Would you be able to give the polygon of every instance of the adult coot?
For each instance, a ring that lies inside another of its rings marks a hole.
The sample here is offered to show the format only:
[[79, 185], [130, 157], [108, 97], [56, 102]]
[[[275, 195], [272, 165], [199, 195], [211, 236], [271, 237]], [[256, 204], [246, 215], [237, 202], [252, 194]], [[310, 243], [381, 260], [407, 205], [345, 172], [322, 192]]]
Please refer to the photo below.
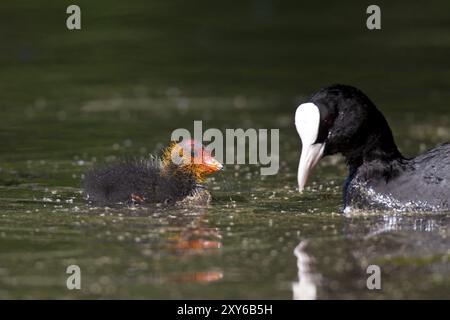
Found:
[[340, 153], [344, 156], [349, 170], [349, 174], [344, 186], [344, 212], [349, 212], [353, 209], [363, 209], [410, 211], [439, 211], [450, 210], [450, 143], [444, 144], [412, 159], [404, 158], [395, 144], [390, 127], [382, 114], [365, 94], [356, 88], [345, 85], [333, 85], [321, 89], [312, 96], [309, 101], [299, 106], [295, 114], [295, 125], [302, 141], [302, 149], [298, 173], [298, 182], [300, 193], [304, 188], [309, 175], [320, 159], [325, 156]]

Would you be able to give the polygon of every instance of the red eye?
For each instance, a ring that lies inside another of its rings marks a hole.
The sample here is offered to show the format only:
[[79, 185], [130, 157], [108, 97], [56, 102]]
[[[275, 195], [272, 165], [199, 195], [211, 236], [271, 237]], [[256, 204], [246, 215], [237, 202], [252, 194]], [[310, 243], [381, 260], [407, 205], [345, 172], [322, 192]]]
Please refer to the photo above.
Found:
[[327, 125], [329, 126], [332, 122], [332, 121], [331, 117], [328, 117], [324, 119], [323, 122]]

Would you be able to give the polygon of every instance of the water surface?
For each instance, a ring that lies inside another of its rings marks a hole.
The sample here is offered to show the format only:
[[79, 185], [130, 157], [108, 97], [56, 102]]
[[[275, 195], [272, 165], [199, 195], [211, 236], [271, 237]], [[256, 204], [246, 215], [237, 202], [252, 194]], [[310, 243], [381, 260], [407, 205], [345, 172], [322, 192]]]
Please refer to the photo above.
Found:
[[[386, 212], [345, 217], [339, 212], [342, 204], [341, 188], [347, 171], [341, 157], [325, 159], [318, 167], [305, 194], [296, 193], [296, 172], [301, 145], [292, 122], [296, 106], [321, 86], [337, 82], [351, 84], [364, 90], [386, 115], [402, 153], [410, 157], [450, 139], [450, 31], [448, 2], [432, 0], [426, 8], [409, 2], [389, 3], [382, 1], [383, 29], [374, 33], [365, 29], [365, 7], [356, 1], [346, 4], [299, 4], [295, 1], [242, 1], [238, 4], [201, 1], [195, 6], [183, 1], [141, 1], [125, 4], [119, 1], [79, 1], [83, 16], [81, 31], [69, 32], [65, 26], [65, 4], [48, 1], [32, 4], [25, 0], [0, 4], [4, 17], [0, 22], [0, 205], [0, 298], [325, 298], [450, 298], [450, 214], [399, 214]], [[229, 165], [208, 182], [214, 200], [209, 207], [177, 209], [147, 208], [89, 208], [85, 203], [80, 185], [84, 172], [97, 163], [109, 163], [126, 156], [156, 154], [169, 142], [171, 132], [177, 128], [193, 129], [193, 120], [203, 120], [203, 128], [280, 128], [280, 172], [274, 176], [261, 176], [257, 165]], [[74, 263], [82, 269], [82, 291], [67, 291], [65, 268]], [[378, 264], [382, 270], [382, 291], [366, 289], [367, 265]]]

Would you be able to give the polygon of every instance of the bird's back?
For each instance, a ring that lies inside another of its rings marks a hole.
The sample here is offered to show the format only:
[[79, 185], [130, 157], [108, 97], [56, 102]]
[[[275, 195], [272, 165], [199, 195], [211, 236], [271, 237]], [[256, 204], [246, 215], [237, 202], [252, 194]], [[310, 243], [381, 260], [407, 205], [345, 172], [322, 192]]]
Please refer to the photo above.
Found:
[[171, 189], [166, 179], [161, 175], [161, 168], [155, 161], [149, 160], [134, 160], [117, 164], [104, 168], [95, 168], [88, 172], [84, 180], [84, 188], [88, 201], [97, 205], [112, 205], [122, 203], [131, 203], [133, 195], [144, 198], [149, 202], [163, 202], [167, 196], [171, 195]]
[[412, 159], [411, 162], [414, 167], [417, 174], [411, 174], [410, 184], [415, 185], [415, 194], [417, 198], [422, 198], [436, 204], [441, 203], [448, 208], [450, 208], [450, 143], [446, 143]]
[[398, 166], [398, 172], [391, 176], [379, 176], [365, 181], [361, 179], [353, 181], [349, 189], [350, 197], [354, 197], [350, 201], [358, 204], [362, 207], [370, 207], [380, 209], [394, 209], [402, 211], [433, 211], [450, 210], [450, 143], [442, 145], [412, 159], [404, 160]]

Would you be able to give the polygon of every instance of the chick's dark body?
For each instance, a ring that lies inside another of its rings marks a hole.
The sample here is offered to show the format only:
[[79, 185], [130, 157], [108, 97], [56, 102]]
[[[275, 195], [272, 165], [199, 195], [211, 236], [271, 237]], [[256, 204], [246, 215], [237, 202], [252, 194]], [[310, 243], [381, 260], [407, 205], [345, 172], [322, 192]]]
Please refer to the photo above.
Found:
[[187, 171], [163, 168], [158, 161], [150, 160], [135, 160], [121, 163], [105, 168], [97, 168], [88, 172], [84, 180], [84, 188], [87, 199], [92, 204], [106, 206], [121, 204], [130, 204], [137, 201], [137, 202], [150, 204], [155, 203], [173, 204], [183, 201], [191, 201], [201, 203], [205, 203], [209, 202], [209, 194], [207, 190], [197, 182], [194, 176]]

